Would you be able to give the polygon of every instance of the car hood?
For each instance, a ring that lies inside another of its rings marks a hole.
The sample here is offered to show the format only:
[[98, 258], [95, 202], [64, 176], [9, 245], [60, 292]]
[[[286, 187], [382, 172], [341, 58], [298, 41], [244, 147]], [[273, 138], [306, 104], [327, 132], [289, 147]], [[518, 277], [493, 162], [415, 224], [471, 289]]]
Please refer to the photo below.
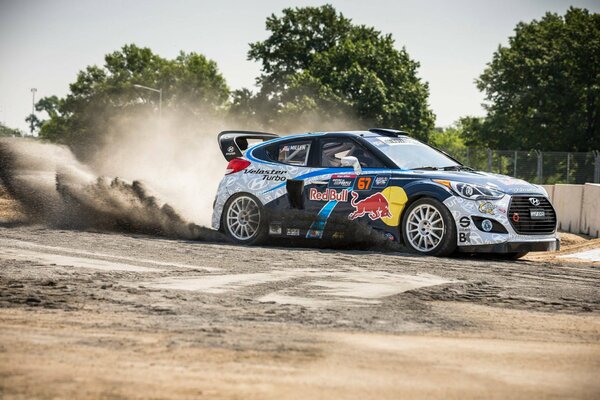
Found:
[[495, 188], [507, 194], [537, 194], [546, 196], [545, 190], [540, 186], [531, 184], [523, 180], [503, 175], [477, 171], [420, 171], [407, 171], [412, 175], [420, 176], [424, 179], [438, 179], [475, 184]]

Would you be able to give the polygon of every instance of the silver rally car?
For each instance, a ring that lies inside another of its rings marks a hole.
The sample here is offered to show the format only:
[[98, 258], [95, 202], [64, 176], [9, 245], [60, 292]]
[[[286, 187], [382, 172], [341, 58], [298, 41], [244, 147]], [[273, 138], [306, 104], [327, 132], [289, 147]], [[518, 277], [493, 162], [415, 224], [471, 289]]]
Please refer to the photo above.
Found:
[[212, 224], [214, 228], [222, 230], [234, 241], [245, 244], [258, 244], [272, 237], [302, 238], [314, 240], [336, 240], [351, 236], [358, 224], [366, 225], [394, 241], [403, 243], [414, 251], [422, 254], [445, 256], [457, 251], [497, 253], [514, 259], [532, 251], [558, 250], [560, 243], [556, 233], [556, 213], [543, 187], [506, 176], [477, 171], [463, 165], [445, 153], [410, 137], [402, 131], [376, 128], [365, 131], [309, 133], [282, 137], [270, 133], [239, 131], [227, 131], [219, 133], [218, 142], [224, 156], [229, 162], [225, 175], [220, 183], [214, 205]]

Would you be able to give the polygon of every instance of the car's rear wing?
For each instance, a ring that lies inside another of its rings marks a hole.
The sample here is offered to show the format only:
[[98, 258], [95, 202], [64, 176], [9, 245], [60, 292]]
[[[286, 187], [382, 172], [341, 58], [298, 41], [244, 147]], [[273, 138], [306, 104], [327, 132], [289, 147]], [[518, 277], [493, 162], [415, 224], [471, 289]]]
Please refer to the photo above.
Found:
[[249, 145], [249, 140], [256, 140], [265, 141], [280, 137], [277, 135], [272, 133], [249, 131], [224, 131], [218, 134], [218, 140], [219, 146], [226, 160], [229, 161], [237, 157], [241, 157], [244, 151], [248, 149]]

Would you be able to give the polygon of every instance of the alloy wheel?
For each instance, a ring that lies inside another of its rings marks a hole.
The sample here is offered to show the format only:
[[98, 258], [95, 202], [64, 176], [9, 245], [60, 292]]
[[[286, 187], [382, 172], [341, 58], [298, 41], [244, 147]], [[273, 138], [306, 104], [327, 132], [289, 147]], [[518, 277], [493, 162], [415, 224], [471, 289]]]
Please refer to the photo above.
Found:
[[407, 231], [407, 237], [412, 247], [421, 252], [429, 252], [436, 248], [444, 238], [444, 222], [440, 211], [435, 207], [429, 204], [421, 204], [413, 209], [409, 215], [406, 227]]
[[247, 241], [254, 237], [258, 232], [260, 224], [260, 210], [258, 205], [255, 200], [247, 196], [239, 196], [232, 201], [227, 210], [226, 221], [229, 232], [236, 239], [242, 241]]

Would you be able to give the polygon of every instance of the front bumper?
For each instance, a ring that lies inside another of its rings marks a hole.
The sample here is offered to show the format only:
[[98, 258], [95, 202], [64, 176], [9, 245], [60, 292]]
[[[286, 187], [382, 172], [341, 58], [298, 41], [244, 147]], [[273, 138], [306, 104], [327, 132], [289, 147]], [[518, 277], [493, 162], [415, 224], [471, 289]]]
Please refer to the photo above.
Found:
[[[511, 200], [514, 196], [506, 195], [500, 200], [469, 200], [456, 196], [449, 197], [444, 202], [454, 217], [457, 229], [457, 243], [458, 251], [476, 253], [480, 252], [497, 253], [511, 253], [537, 251], [553, 251], [558, 249], [560, 245], [555, 230], [547, 233], [518, 233], [514, 228], [509, 219]], [[489, 219], [494, 225], [493, 230], [488, 232], [484, 231], [478, 221]], [[532, 193], [528, 196], [537, 197], [542, 197], [542, 194]]]
[[549, 241], [514, 242], [507, 242], [494, 244], [474, 245], [458, 246], [458, 250], [461, 252], [472, 253], [516, 253], [525, 252], [548, 251], [556, 251], [560, 250], [560, 239], [557, 238]]

